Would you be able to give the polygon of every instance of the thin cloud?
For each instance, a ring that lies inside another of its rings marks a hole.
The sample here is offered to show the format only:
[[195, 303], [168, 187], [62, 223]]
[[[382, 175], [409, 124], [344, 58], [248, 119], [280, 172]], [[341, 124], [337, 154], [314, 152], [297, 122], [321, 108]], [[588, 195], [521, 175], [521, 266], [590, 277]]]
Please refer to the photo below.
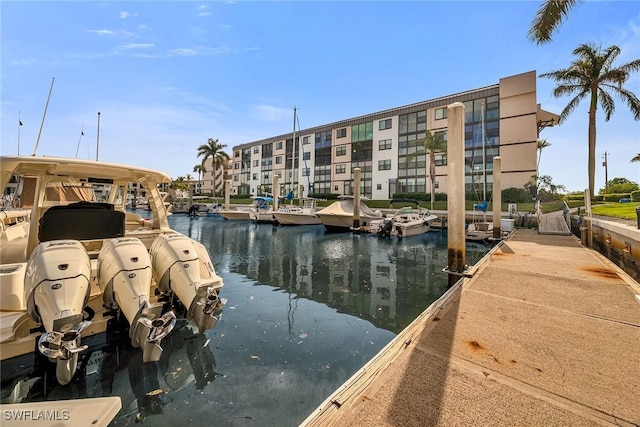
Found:
[[102, 29], [98, 30], [87, 30], [88, 32], [100, 35], [114, 35], [115, 33], [114, 31], [105, 29]]
[[37, 59], [33, 58], [26, 58], [22, 59], [9, 61], [10, 65], [15, 66], [33, 65], [37, 63]]
[[280, 121], [291, 116], [291, 108], [288, 107], [286, 108], [269, 105], [261, 104], [263, 105], [257, 105], [252, 107], [250, 111], [252, 116], [256, 117], [265, 121], [274, 122]]
[[122, 19], [126, 19], [133, 16], [137, 16], [137, 14], [133, 14], [126, 11], [121, 11], [119, 15], [119, 18]]
[[125, 45], [121, 46], [121, 49], [146, 49], [155, 47], [154, 43], [126, 43]]

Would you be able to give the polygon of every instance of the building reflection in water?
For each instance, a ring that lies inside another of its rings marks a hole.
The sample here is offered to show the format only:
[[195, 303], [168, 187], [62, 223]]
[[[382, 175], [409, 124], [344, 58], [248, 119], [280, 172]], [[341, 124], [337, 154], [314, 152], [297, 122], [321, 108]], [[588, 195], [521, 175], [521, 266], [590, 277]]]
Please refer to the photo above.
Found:
[[[215, 233], [202, 229], [201, 237], [212, 253], [212, 259], [224, 259], [222, 269], [245, 276], [259, 285], [271, 286], [289, 293], [295, 298], [305, 298], [333, 307], [339, 311], [366, 319], [377, 326], [397, 333], [410, 323], [446, 290], [447, 276], [442, 271], [447, 261], [447, 232], [433, 231], [424, 235], [401, 239], [385, 239], [369, 235], [325, 233], [323, 226], [282, 227], [244, 222], [225, 221]], [[489, 246], [470, 242], [467, 247], [467, 264], [473, 264], [488, 252]], [[229, 254], [242, 254], [235, 257], [225, 256]]]

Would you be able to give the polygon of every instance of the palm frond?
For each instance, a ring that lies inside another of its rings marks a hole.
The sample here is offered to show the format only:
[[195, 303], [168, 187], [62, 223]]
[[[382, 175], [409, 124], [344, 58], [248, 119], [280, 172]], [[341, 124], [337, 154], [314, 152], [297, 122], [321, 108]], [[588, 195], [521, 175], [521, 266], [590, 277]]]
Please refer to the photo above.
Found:
[[528, 38], [532, 41], [538, 44], [542, 44], [551, 41], [552, 35], [558, 28], [562, 22], [567, 16], [569, 12], [577, 3], [582, 2], [582, 0], [545, 0], [540, 7], [537, 12], [528, 33]]

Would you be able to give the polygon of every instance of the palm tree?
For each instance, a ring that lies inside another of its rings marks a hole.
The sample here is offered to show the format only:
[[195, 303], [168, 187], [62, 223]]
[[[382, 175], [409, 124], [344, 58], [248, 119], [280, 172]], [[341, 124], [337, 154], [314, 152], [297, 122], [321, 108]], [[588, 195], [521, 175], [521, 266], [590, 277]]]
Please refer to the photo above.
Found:
[[202, 192], [202, 176], [203, 168], [201, 164], [196, 164], [193, 169], [194, 174], [196, 171], [198, 174], [198, 181], [200, 189], [200, 192]]
[[640, 162], [640, 153], [637, 154], [637, 155], [632, 158], [630, 162]]
[[198, 148], [198, 157], [203, 157], [201, 165], [203, 174], [206, 172], [205, 163], [210, 157], [212, 160], [214, 169], [213, 190], [213, 196], [215, 197], [216, 193], [216, 189], [218, 170], [220, 166], [224, 166], [226, 162], [230, 159], [229, 155], [222, 150], [227, 146], [219, 143], [217, 139], [209, 138], [206, 144], [200, 145]]
[[620, 53], [620, 48], [614, 45], [604, 50], [591, 44], [583, 44], [574, 50], [573, 54], [577, 57], [568, 68], [539, 75], [551, 79], [558, 83], [552, 94], [556, 97], [561, 97], [567, 95], [575, 95], [560, 114], [559, 123], [563, 122], [585, 97], [589, 99], [588, 158], [589, 187], [590, 195], [594, 195], [596, 133], [596, 113], [599, 103], [605, 113], [605, 122], [609, 120], [615, 109], [615, 103], [610, 92], [622, 99], [627, 105], [636, 120], [640, 120], [640, 101], [634, 93], [621, 87], [629, 78], [631, 72], [640, 70], [640, 59], [622, 65], [615, 68], [611, 65]]
[[424, 151], [419, 148], [417, 152], [407, 155], [406, 163], [418, 156], [428, 152], [430, 162], [429, 175], [431, 183], [431, 194], [430, 198], [431, 202], [431, 210], [434, 210], [435, 188], [436, 169], [435, 158], [435, 153], [445, 151], [447, 147], [446, 142], [444, 139], [443, 133], [433, 134], [431, 131], [427, 130], [422, 147]]
[[[547, 139], [539, 139], [541, 140], [537, 140], [537, 146], [538, 156], [536, 170], [536, 175], [535, 177], [536, 181], [536, 185], [538, 182], [538, 180], [540, 176], [539, 173], [539, 166], [541, 159], [542, 150], [552, 145], [545, 140]], [[535, 187], [538, 188], [538, 185]]]
[[538, 44], [542, 44], [551, 41], [551, 36], [558, 28], [562, 22], [568, 15], [569, 11], [577, 4], [584, 0], [545, 0], [539, 8], [528, 32], [528, 36], [530, 40]]

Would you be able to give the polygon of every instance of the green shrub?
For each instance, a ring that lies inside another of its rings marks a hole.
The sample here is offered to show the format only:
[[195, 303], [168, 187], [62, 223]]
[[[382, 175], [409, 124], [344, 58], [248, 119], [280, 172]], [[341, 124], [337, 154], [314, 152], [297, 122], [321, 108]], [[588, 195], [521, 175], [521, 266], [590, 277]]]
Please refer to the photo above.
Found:
[[631, 192], [631, 194], [630, 194], [632, 202], [640, 202], [640, 190], [636, 190], [636, 191]]
[[531, 197], [529, 192], [523, 188], [518, 188], [513, 187], [502, 190], [501, 195], [503, 203], [524, 203], [531, 202]]
[[602, 200], [606, 202], [618, 202], [620, 199], [625, 198], [629, 198], [631, 197], [629, 193], [614, 193], [612, 194], [603, 194], [602, 196]]

